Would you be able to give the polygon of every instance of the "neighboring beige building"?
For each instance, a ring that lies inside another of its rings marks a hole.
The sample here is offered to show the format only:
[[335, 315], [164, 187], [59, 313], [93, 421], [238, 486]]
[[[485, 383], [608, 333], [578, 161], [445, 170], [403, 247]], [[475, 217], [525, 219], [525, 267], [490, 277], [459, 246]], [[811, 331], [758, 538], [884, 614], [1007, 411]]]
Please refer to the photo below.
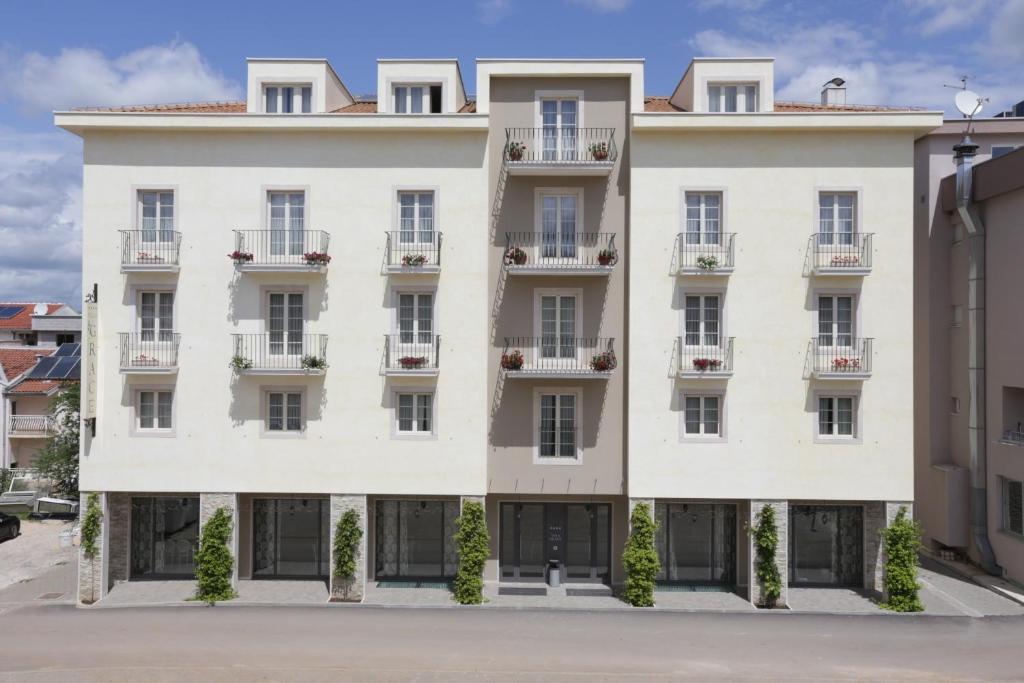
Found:
[[0, 348], [14, 346], [33, 346], [54, 347], [66, 343], [76, 343], [80, 341], [81, 329], [81, 315], [64, 303], [6, 303], [0, 302]]
[[910, 262], [914, 140], [942, 122], [937, 113], [846, 105], [842, 85], [828, 84], [820, 104], [775, 102], [771, 59], [695, 59], [671, 97], [644, 97], [643, 60], [480, 59], [475, 98], [467, 97], [457, 60], [379, 60], [377, 99], [355, 99], [325, 60], [249, 60], [247, 101], [57, 112], [56, 124], [84, 138], [84, 290], [100, 294], [87, 311], [84, 402], [95, 407], [95, 437], [83, 436], [81, 490], [100, 492], [106, 518], [100, 561], [81, 564], [81, 596], [91, 601], [126, 579], [190, 578], [200, 523], [220, 505], [234, 511], [237, 579], [328, 578], [334, 525], [348, 507], [360, 511], [366, 532], [356, 597], [366, 581], [411, 585], [450, 580], [458, 563], [451, 533], [463, 502], [483, 499], [493, 544], [485, 580], [540, 592], [554, 562], [564, 580], [604, 591], [625, 579], [620, 558], [634, 501], [653, 502], [666, 583], [737, 592], [752, 599], [747, 523], [764, 502], [777, 506], [784, 543], [778, 559], [791, 583], [880, 587], [879, 531], [912, 496]]
[[[957, 158], [953, 147], [962, 141], [967, 121], [951, 120], [916, 144], [915, 217], [915, 483], [916, 513], [922, 524], [927, 545], [936, 550], [954, 550], [996, 574], [1024, 583], [1024, 532], [1021, 507], [1022, 456], [1024, 445], [1024, 373], [1021, 362], [1024, 319], [1018, 294], [1024, 290], [1022, 213], [1024, 204], [1024, 124], [1024, 119], [1004, 117], [974, 121], [970, 135], [973, 144], [962, 148]], [[958, 158], [962, 177], [972, 186], [958, 203]]]

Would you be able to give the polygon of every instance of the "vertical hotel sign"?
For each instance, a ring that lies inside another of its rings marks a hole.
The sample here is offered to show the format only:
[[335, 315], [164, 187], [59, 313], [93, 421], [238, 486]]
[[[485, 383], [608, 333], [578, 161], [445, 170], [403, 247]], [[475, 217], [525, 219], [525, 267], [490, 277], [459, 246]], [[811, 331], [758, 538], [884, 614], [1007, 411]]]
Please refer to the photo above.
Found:
[[85, 326], [83, 364], [84, 362], [84, 392], [82, 414], [83, 419], [95, 419], [97, 404], [97, 343], [98, 333], [97, 302], [85, 302]]

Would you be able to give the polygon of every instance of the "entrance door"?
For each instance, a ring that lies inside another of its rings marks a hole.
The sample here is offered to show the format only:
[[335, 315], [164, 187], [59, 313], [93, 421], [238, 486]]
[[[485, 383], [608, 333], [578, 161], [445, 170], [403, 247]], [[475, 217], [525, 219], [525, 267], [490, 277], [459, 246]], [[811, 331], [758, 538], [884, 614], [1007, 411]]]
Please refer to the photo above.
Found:
[[575, 580], [607, 582], [610, 578], [610, 504], [560, 503], [503, 503], [501, 507], [500, 528], [501, 545], [500, 550], [501, 578], [521, 580], [544, 580], [549, 561], [557, 560], [563, 568], [563, 576]]
[[681, 503], [656, 503], [655, 510], [658, 526], [656, 541], [661, 567], [657, 580], [668, 583], [721, 585], [730, 586], [735, 584], [736, 554], [736, 506], [731, 504]]
[[448, 579], [455, 575], [459, 564], [453, 537], [456, 531], [455, 521], [459, 515], [459, 503], [455, 501], [425, 500], [380, 500], [376, 502], [375, 545], [375, 575], [377, 579]]
[[790, 538], [789, 581], [791, 585], [847, 586], [860, 586], [863, 582], [863, 510], [860, 506], [844, 505], [795, 505], [790, 507]]
[[328, 547], [329, 525], [329, 507], [325, 499], [254, 499], [253, 504], [253, 578], [323, 578], [328, 575], [329, 553]]
[[198, 548], [199, 534], [199, 497], [136, 497], [131, 500], [130, 574], [133, 579], [178, 578], [194, 578], [194, 554]]

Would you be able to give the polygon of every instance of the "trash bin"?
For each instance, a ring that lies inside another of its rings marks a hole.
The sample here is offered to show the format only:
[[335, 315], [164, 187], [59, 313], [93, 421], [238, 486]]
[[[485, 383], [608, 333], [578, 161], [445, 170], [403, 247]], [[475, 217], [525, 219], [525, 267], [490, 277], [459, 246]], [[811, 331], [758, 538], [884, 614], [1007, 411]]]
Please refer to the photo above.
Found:
[[73, 534], [71, 530], [64, 530], [59, 533], [59, 547], [63, 548], [67, 548], [72, 547], [73, 543]]
[[560, 587], [560, 562], [557, 560], [549, 560], [548, 573], [548, 585], [551, 587], [556, 588]]

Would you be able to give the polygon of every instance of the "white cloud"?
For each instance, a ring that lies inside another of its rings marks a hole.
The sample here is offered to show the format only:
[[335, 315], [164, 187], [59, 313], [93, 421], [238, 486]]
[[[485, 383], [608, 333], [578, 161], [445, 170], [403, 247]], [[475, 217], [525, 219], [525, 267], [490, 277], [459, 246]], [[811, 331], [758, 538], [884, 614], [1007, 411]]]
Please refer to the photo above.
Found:
[[169, 44], [149, 46], [111, 59], [95, 49], [68, 48], [53, 56], [32, 52], [20, 55], [0, 52], [0, 91], [25, 111], [30, 113], [78, 106], [159, 103], [235, 99], [241, 99], [241, 86], [212, 68], [201, 56], [197, 48], [190, 43], [174, 42]]
[[569, 0], [570, 3], [582, 6], [590, 10], [600, 13], [609, 13], [620, 12], [626, 9], [632, 4], [633, 0]]
[[[1024, 12], [1024, 0], [1007, 0], [994, 17], [990, 29], [990, 39], [991, 56], [998, 60], [1017, 59], [1024, 58]], [[1024, 93], [1019, 93], [1019, 97], [1024, 98]]]
[[911, 21], [917, 23], [917, 17], [921, 18], [917, 29], [923, 36], [931, 36], [941, 34], [959, 27], [967, 27], [977, 21], [979, 17], [984, 15], [989, 0], [904, 0], [904, 4], [915, 18]]
[[511, 4], [510, 0], [483, 0], [477, 3], [477, 9], [479, 22], [489, 25], [496, 24], [512, 12], [513, 8]]
[[694, 0], [693, 5], [699, 10], [720, 9], [739, 11], [754, 11], [759, 9], [766, 5], [769, 0]]

